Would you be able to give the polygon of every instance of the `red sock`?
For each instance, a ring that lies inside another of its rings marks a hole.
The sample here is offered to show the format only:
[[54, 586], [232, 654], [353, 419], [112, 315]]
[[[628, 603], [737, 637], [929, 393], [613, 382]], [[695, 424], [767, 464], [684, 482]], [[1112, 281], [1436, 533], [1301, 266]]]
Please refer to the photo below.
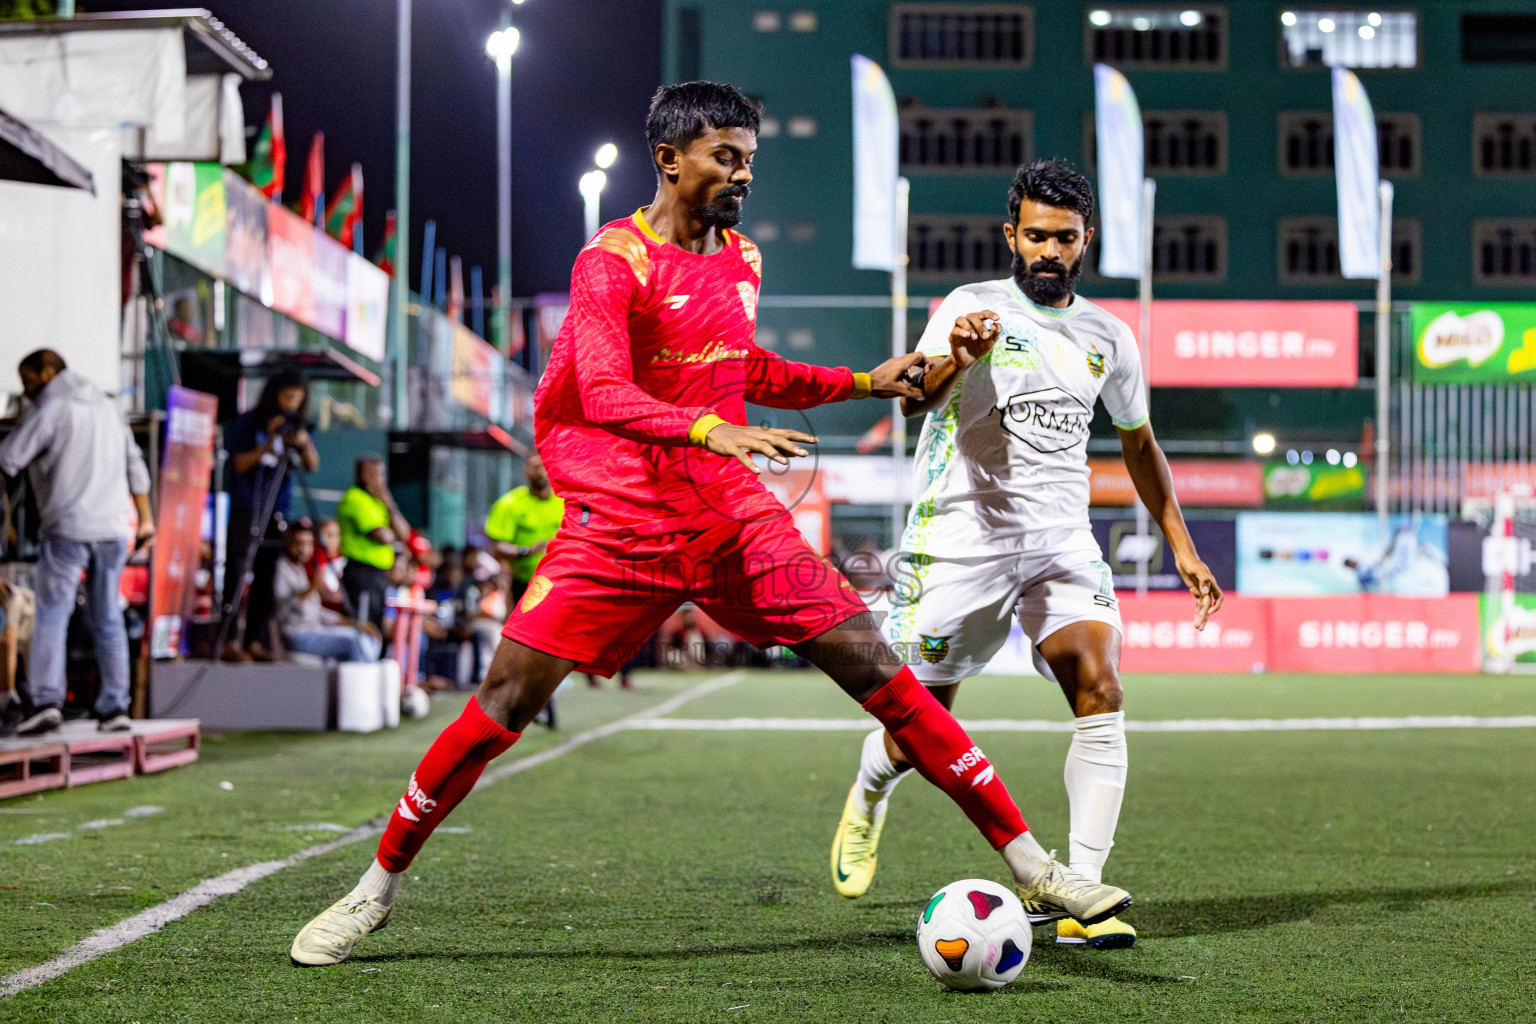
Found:
[[881, 722], [918, 773], [946, 793], [955, 802], [995, 848], [1000, 848], [1028, 829], [1026, 823], [990, 763], [947, 709], [918, 680], [905, 665], [892, 680], [863, 703], [863, 707]]
[[407, 791], [395, 808], [379, 845], [378, 862], [390, 872], [405, 871], [434, 829], [470, 791], [488, 763], [510, 748], [522, 735], [506, 729], [485, 715], [475, 698], [471, 698], [461, 715], [439, 735], [411, 777]]

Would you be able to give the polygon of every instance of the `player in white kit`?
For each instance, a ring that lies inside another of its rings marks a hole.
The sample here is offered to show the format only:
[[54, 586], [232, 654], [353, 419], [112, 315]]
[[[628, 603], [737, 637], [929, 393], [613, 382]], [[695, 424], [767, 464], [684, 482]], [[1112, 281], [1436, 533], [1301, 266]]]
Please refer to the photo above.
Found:
[[[1174, 495], [1166, 459], [1152, 435], [1136, 340], [1123, 322], [1073, 293], [1092, 232], [1093, 196], [1089, 182], [1060, 161], [1039, 161], [1019, 170], [1009, 194], [1010, 221], [1003, 228], [1014, 257], [1011, 278], [961, 286], [942, 301], [917, 346], [929, 359], [922, 400], [903, 399], [904, 414], [928, 413], [915, 454], [917, 495], [902, 539], [894, 607], [886, 626], [888, 639], [940, 701], [951, 707], [960, 681], [981, 672], [1005, 642], [1014, 616], [1032, 643], [1041, 674], [1059, 683], [1076, 718], [1065, 770], [1070, 812], [1070, 867], [1098, 882], [1112, 844], [1126, 779], [1127, 759], [1119, 668], [1121, 625], [1111, 573], [1089, 528], [1089, 474], [1085, 451], [1096, 398], [1102, 400], [1119, 433], [1124, 459], [1139, 495], [1158, 524], [1196, 601], [1195, 622], [1200, 629], [1221, 604], [1221, 590], [1193, 546]], [[834, 886], [845, 897], [860, 897], [871, 883], [889, 795], [910, 767], [879, 728], [864, 741], [858, 777], [850, 791], [830, 855]], [[1059, 920], [1057, 942], [1102, 948], [1129, 947], [1136, 938], [1132, 926], [1113, 918], [1087, 928], [1069, 919]], [[1055, 917], [1030, 913], [1037, 925]]]

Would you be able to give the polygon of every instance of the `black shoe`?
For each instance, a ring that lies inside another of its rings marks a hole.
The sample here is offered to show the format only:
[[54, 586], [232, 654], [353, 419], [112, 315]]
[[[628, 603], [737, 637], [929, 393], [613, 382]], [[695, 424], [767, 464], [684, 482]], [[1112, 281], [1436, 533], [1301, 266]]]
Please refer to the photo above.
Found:
[[51, 703], [32, 707], [17, 724], [15, 731], [16, 735], [25, 736], [39, 735], [55, 730], [61, 726], [64, 720], [60, 703]]
[[132, 721], [126, 709], [117, 709], [104, 714], [98, 712], [95, 716], [98, 724], [98, 731], [112, 733], [130, 731], [132, 727]]
[[3, 700], [3, 707], [0, 707], [0, 739], [14, 736], [18, 725], [26, 715], [22, 703], [12, 695], [7, 695]]

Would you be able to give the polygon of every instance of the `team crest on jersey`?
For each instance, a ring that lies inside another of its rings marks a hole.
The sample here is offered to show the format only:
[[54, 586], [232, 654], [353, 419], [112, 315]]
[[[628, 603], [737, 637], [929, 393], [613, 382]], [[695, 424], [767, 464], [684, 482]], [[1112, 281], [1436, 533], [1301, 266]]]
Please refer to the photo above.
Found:
[[530, 612], [549, 594], [553, 586], [553, 582], [543, 575], [537, 575], [531, 580], [519, 606], [521, 611], [525, 613]]
[[919, 653], [923, 660], [932, 664], [936, 664], [946, 659], [950, 649], [950, 636], [932, 636], [919, 634], [920, 646]]
[[736, 285], [739, 296], [748, 319], [755, 321], [758, 299], [757, 291], [750, 282], [740, 281]]
[[1089, 369], [1092, 375], [1096, 378], [1102, 378], [1106, 373], [1105, 357], [1096, 348], [1092, 348], [1086, 355], [1087, 363]]

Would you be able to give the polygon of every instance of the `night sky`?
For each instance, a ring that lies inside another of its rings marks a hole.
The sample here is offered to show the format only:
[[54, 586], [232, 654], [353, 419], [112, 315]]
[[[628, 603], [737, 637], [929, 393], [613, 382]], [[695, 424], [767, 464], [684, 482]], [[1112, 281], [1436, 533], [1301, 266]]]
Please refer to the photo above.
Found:
[[[496, 72], [483, 44], [507, 9], [523, 35], [513, 66], [513, 292], [518, 295], [567, 290], [573, 257], [583, 241], [582, 205], [576, 186], [600, 143], [614, 141], [621, 150], [603, 197], [603, 219], [614, 219], [649, 201], [656, 185], [642, 137], [649, 97], [660, 82], [660, 0], [529, 0], [515, 7], [506, 0], [416, 0], [413, 6], [412, 287], [419, 283], [422, 225], [429, 217], [437, 222], [437, 244], [463, 257], [466, 277], [476, 263], [484, 268], [487, 292], [496, 276]], [[394, 196], [395, 0], [199, 0], [272, 66], [272, 81], [243, 85], [248, 126], [263, 122], [273, 88], [283, 94], [288, 154], [286, 203], [298, 199], [312, 133], [325, 132], [327, 199], [356, 160], [364, 166], [366, 253], [373, 254]], [[122, 0], [78, 0], [80, 13], [186, 7], [186, 3]]]

